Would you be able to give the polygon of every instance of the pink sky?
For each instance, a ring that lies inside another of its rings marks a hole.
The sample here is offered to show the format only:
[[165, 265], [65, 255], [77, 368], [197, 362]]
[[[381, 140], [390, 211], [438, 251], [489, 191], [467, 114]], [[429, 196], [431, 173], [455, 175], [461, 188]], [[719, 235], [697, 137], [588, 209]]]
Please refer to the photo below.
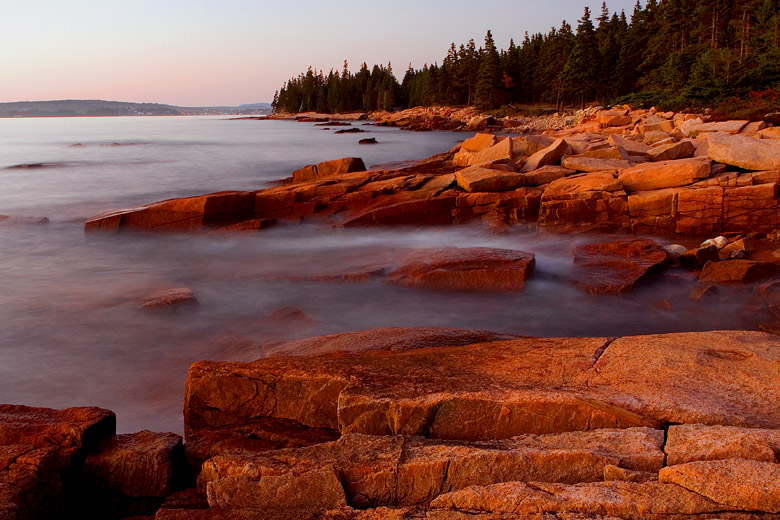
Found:
[[[441, 60], [451, 42], [464, 43], [471, 37], [480, 45], [488, 28], [492, 30], [499, 46], [507, 47], [510, 37], [521, 40], [525, 31], [545, 32], [566, 18], [574, 27], [586, 4], [598, 14], [602, 3], [584, 0], [553, 0], [541, 11], [536, 0], [484, 0], [479, 3], [458, 0], [390, 1], [340, 0], [281, 2], [238, 0], [171, 0], [164, 2], [137, 0], [133, 2], [31, 0], [5, 3], [0, 19], [0, 101], [67, 99], [98, 99], [164, 103], [186, 106], [227, 105], [269, 101], [284, 81], [311, 66], [323, 70], [340, 69], [345, 58], [354, 72], [362, 62], [391, 64], [399, 76], [411, 62], [414, 67]], [[607, 3], [610, 10], [632, 12], [635, 0], [613, 0]]]

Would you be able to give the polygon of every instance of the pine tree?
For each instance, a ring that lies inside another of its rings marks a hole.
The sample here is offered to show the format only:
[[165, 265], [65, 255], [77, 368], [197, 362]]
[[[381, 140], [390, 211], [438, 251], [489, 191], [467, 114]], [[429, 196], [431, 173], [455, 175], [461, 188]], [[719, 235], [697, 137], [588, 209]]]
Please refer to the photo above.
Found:
[[492, 108], [496, 107], [500, 104], [501, 80], [502, 79], [500, 65], [499, 54], [495, 46], [491, 31], [488, 29], [485, 39], [485, 46], [480, 53], [480, 59], [475, 90], [475, 104], [482, 109]]
[[569, 95], [571, 100], [584, 106], [588, 99], [592, 99], [595, 95], [598, 82], [598, 66], [599, 62], [598, 45], [593, 24], [590, 18], [590, 11], [586, 6], [583, 17], [579, 21], [571, 53], [563, 68], [564, 89]]

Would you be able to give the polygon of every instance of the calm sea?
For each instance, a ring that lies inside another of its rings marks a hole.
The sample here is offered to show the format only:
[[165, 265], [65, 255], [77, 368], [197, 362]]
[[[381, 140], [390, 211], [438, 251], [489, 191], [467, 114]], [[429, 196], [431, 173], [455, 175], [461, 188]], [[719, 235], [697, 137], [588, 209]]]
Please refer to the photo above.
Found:
[[[718, 305], [694, 306], [687, 297], [691, 285], [683, 281], [638, 289], [629, 296], [592, 298], [571, 287], [567, 279], [574, 246], [604, 237], [518, 232], [495, 236], [479, 225], [438, 229], [335, 229], [317, 224], [277, 226], [254, 236], [137, 234], [85, 236], [82, 220], [102, 211], [215, 191], [260, 189], [305, 165], [344, 156], [361, 156], [368, 166], [423, 158], [449, 149], [466, 135], [453, 133], [415, 133], [365, 126], [366, 133], [338, 135], [311, 124], [280, 121], [230, 121], [214, 117], [0, 119], [0, 215], [11, 217], [0, 221], [0, 402], [55, 407], [95, 405], [116, 411], [119, 431], [155, 430], [181, 432], [184, 385], [188, 365], [202, 359], [252, 360], [262, 356], [261, 343], [384, 326], [438, 326], [476, 328], [535, 336], [614, 335], [722, 328], [756, 328], [758, 317], [745, 310], [745, 296], [730, 295]], [[386, 286], [375, 280], [364, 284], [300, 281], [301, 276], [350, 272], [390, 263], [399, 250], [449, 246], [485, 246], [525, 250], [537, 254], [537, 272], [522, 294], [437, 293]], [[138, 311], [133, 303], [155, 291], [173, 287], [190, 287], [201, 301], [199, 307], [171, 314]], [[301, 309], [309, 319], [284, 321], [270, 317], [284, 306]], [[379, 145], [360, 146], [358, 139], [376, 136]]]

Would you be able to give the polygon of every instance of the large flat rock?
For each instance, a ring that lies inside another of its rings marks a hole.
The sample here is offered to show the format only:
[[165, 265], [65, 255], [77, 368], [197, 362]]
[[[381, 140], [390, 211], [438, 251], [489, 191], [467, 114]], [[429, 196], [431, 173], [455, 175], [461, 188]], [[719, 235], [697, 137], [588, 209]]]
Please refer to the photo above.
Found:
[[654, 190], [684, 186], [708, 177], [711, 172], [711, 161], [699, 158], [644, 163], [625, 169], [620, 173], [619, 178], [627, 192]]
[[269, 497], [273, 497], [273, 508], [294, 511], [309, 488], [313, 492], [305, 501], [306, 507], [316, 510], [331, 509], [347, 502], [354, 507], [405, 506], [427, 504], [439, 495], [470, 486], [517, 481], [534, 481], [571, 483], [600, 481], [603, 477], [605, 467], [612, 463], [633, 471], [658, 472], [663, 464], [662, 431], [643, 428], [516, 437], [502, 441], [472, 443], [434, 440], [417, 437], [370, 436], [349, 433], [336, 442], [298, 449], [291, 449], [255, 454], [239, 453], [213, 458], [206, 462], [199, 479], [200, 488], [205, 489], [211, 507], [260, 509], [269, 507]]
[[739, 167], [748, 170], [767, 170], [780, 169], [780, 143], [770, 139], [765, 140], [743, 135], [730, 135], [725, 133], [718, 132], [708, 134], [709, 150], [709, 156], [715, 161]]
[[501, 439], [527, 433], [544, 433], [639, 426], [656, 427], [666, 423], [693, 423], [780, 428], [780, 339], [762, 332], [718, 331], [629, 337], [612, 340], [608, 338], [531, 338], [399, 352], [342, 353], [303, 358], [271, 358], [249, 363], [198, 362], [190, 368], [186, 388], [185, 425], [188, 435], [203, 429], [229, 427], [264, 420], [283, 420], [307, 428], [378, 435], [418, 435], [432, 438], [471, 440]]

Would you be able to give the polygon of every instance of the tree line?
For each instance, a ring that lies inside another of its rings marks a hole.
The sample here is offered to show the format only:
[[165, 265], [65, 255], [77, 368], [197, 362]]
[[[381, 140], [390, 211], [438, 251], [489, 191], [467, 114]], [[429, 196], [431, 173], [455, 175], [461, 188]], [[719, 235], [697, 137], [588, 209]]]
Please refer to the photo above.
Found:
[[604, 2], [596, 19], [587, 6], [575, 29], [566, 22], [546, 33], [525, 34], [519, 45], [512, 39], [507, 49], [498, 50], [490, 30], [479, 48], [473, 40], [457, 47], [453, 42], [440, 64], [425, 65], [420, 69], [408, 68], [399, 84], [390, 65], [369, 67], [364, 63], [356, 74], [351, 73], [346, 62], [341, 72], [331, 70], [328, 75], [312, 70], [291, 79], [275, 94], [273, 106], [277, 112], [317, 111], [322, 112], [364, 111], [437, 105], [474, 105], [486, 111], [509, 105], [581, 106], [588, 102], [656, 105], [670, 109], [701, 107], [761, 92], [775, 103], [780, 85], [780, 0], [647, 0], [643, 7], [638, 0], [629, 19], [625, 12], [611, 13]]

